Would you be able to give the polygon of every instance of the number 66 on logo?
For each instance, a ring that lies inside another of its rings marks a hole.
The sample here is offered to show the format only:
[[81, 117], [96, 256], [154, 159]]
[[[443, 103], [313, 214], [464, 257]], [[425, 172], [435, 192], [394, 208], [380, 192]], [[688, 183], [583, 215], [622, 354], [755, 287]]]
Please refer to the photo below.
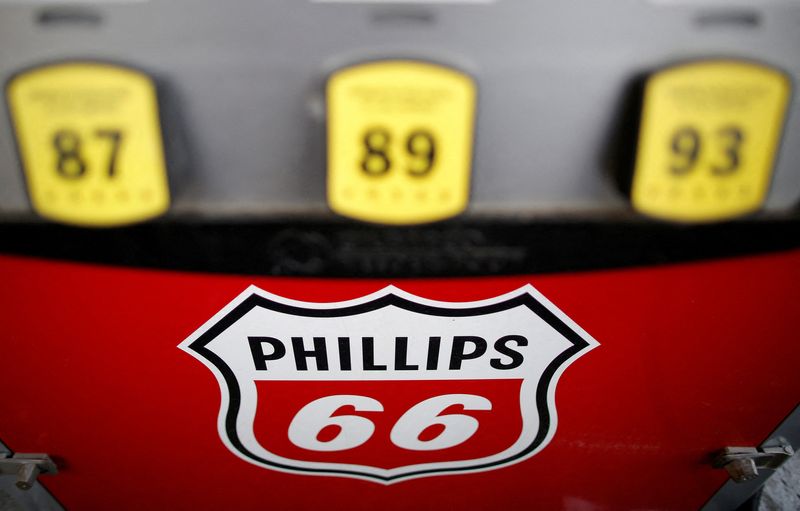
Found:
[[[375, 424], [365, 417], [354, 415], [339, 415], [334, 413], [345, 407], [351, 407], [358, 412], [382, 412], [384, 408], [381, 402], [370, 397], [353, 395], [335, 395], [318, 399], [303, 407], [289, 425], [288, 436], [292, 443], [302, 448], [317, 451], [340, 451], [355, 448], [369, 441], [375, 430]], [[463, 414], [442, 414], [450, 407], [459, 406], [466, 410], [492, 410], [492, 403], [483, 396], [465, 394], [449, 394], [426, 399], [406, 411], [392, 427], [390, 435], [391, 442], [399, 448], [417, 451], [425, 451], [451, 448], [466, 441], [478, 431], [479, 421], [472, 416]], [[329, 429], [336, 431], [329, 440], [320, 440], [330, 435]]]

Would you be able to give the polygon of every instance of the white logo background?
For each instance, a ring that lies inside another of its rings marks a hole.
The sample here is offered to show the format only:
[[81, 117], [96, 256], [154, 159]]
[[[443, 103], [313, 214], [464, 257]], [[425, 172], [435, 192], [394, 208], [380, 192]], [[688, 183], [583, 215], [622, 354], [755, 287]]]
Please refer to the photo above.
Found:
[[[441, 302], [418, 297], [391, 286], [358, 299], [333, 303], [315, 303], [290, 300], [251, 286], [178, 346], [205, 364], [216, 376], [223, 393], [217, 428], [223, 441], [234, 454], [251, 463], [276, 470], [324, 475], [343, 475], [387, 483], [422, 476], [494, 469], [529, 458], [543, 449], [553, 437], [556, 428], [555, 391], [559, 375], [575, 360], [598, 345], [596, 341], [532, 287], [528, 285], [510, 293], [487, 300], [468, 302]], [[523, 419], [522, 433], [508, 449], [484, 458], [412, 465], [389, 469], [354, 464], [310, 462], [283, 458], [263, 448], [256, 439], [253, 428], [257, 405], [255, 380], [397, 380], [475, 380], [504, 378], [523, 380], [520, 396], [520, 408]], [[283, 341], [287, 349], [286, 356], [267, 362], [268, 370], [256, 370], [247, 339], [253, 336], [268, 336]], [[308, 357], [308, 371], [298, 371], [291, 350], [291, 337], [303, 337], [305, 350], [313, 349], [312, 337], [325, 337], [328, 369], [318, 371], [314, 357]], [[458, 370], [448, 369], [454, 336], [476, 336], [487, 340], [488, 349], [482, 357], [464, 360]], [[490, 359], [495, 358], [508, 365], [511, 361], [508, 356], [492, 350], [494, 341], [506, 335], [522, 335], [529, 341], [526, 346], [510, 345], [525, 358], [517, 368], [500, 370], [490, 366]], [[408, 337], [407, 364], [419, 366], [420, 370], [396, 370], [393, 366], [395, 358], [395, 340], [397, 336]], [[384, 371], [364, 370], [361, 337], [374, 337], [374, 363], [388, 367]], [[337, 338], [350, 337], [351, 370], [340, 368]], [[436, 370], [426, 370], [430, 336], [442, 337]], [[546, 384], [546, 400], [537, 400], [537, 387]], [[549, 417], [546, 431], [541, 430], [542, 416]]]

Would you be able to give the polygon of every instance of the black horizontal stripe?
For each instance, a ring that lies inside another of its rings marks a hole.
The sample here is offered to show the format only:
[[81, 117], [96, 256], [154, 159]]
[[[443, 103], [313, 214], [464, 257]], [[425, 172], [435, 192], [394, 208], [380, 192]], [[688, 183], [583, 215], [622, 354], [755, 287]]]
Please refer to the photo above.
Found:
[[40, 222], [0, 223], [0, 253], [93, 263], [176, 270], [267, 275], [385, 278], [528, 274], [641, 266], [758, 254], [800, 247], [800, 218], [794, 215], [780, 218], [756, 218], [712, 225], [681, 226], [634, 218], [616, 219], [573, 219], [522, 221], [463, 220], [409, 228], [364, 225], [342, 220], [240, 221], [165, 220], [123, 228], [85, 229]]

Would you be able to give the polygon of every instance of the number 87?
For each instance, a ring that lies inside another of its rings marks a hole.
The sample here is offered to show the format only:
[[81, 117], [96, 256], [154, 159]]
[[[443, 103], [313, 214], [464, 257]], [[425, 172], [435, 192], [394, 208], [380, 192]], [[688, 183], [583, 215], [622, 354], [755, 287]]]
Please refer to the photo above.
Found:
[[[52, 138], [52, 144], [56, 154], [56, 171], [61, 177], [69, 179], [77, 179], [83, 177], [86, 172], [86, 163], [81, 153], [81, 137], [75, 130], [62, 129], [55, 132]], [[122, 132], [118, 130], [104, 129], [97, 129], [94, 134], [96, 138], [105, 138], [111, 141], [111, 148], [107, 165], [107, 176], [112, 179], [116, 173], [117, 158], [122, 140]]]

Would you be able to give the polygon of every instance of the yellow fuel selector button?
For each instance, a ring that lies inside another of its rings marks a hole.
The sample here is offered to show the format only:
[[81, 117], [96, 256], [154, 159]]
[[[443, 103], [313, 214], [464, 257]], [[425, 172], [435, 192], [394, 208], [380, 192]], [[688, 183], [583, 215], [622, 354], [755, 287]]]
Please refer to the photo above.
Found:
[[30, 69], [16, 75], [7, 83], [6, 94], [29, 196], [34, 210], [42, 216], [60, 222], [85, 226], [114, 226], [142, 221], [163, 214], [169, 206], [170, 196], [164, 152], [156, 87], [152, 79], [140, 71], [112, 64], [92, 62], [65, 62]]
[[465, 210], [469, 199], [476, 93], [475, 81], [465, 73], [443, 66], [419, 61], [387, 60], [366, 63], [338, 70], [329, 79], [327, 86], [328, 173], [327, 194], [331, 209], [341, 215], [370, 222], [401, 225], [431, 222], [451, 217]]
[[791, 85], [786, 75], [774, 69], [753, 62], [730, 60], [693, 62], [668, 68], [652, 75], [645, 84], [637, 151], [631, 187], [631, 198], [634, 208], [644, 214], [668, 220], [687, 222], [704, 222], [724, 220], [758, 210], [765, 201], [770, 185], [776, 152], [779, 146]]

